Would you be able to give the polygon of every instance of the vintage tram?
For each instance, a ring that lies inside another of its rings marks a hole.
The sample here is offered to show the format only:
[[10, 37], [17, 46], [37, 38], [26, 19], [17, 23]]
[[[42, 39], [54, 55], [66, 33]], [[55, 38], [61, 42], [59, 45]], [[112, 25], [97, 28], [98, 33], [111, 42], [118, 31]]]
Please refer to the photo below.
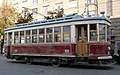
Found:
[[27, 63], [36, 62], [47, 62], [51, 63], [56, 66], [62, 64], [71, 64], [78, 63], [97, 64], [104, 64], [106, 65], [111, 63], [112, 61], [112, 57], [110, 54], [110, 35], [109, 31], [110, 23], [111, 23], [109, 19], [104, 16], [98, 17], [88, 17], [84, 18], [76, 14], [70, 14], [72, 15], [67, 15], [61, 18], [45, 20], [20, 24], [15, 25], [14, 27], [5, 29], [5, 53], [6, 57], [10, 59], [23, 60]]

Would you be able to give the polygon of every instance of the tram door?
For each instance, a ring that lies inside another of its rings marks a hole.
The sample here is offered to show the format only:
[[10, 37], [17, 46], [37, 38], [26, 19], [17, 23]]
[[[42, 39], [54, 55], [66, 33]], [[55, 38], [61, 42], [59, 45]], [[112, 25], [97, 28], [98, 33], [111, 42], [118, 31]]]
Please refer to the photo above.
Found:
[[77, 47], [76, 45], [77, 49], [76, 47], [77, 50], [76, 51], [78, 56], [85, 57], [87, 56], [87, 25], [78, 25], [80, 26], [76, 26], [76, 36], [77, 42], [76, 40], [77, 43]]

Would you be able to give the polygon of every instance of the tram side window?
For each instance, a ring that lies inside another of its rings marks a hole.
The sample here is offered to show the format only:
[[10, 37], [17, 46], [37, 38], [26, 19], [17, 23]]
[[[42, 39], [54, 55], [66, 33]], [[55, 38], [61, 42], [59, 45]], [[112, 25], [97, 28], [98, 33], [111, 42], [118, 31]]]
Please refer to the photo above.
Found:
[[52, 31], [52, 27], [50, 28], [46, 28], [46, 42], [52, 42], [53, 38]]
[[21, 45], [23, 43], [25, 43], [24, 32], [25, 31], [20, 31], [20, 41]]
[[61, 42], [61, 27], [55, 27], [54, 30], [54, 41], [57, 42]]
[[5, 44], [7, 44], [7, 33], [5, 33], [4, 45]]
[[45, 38], [45, 33], [44, 35], [45, 31], [44, 29], [39, 29], [39, 43], [43, 43]]
[[110, 26], [107, 26], [107, 41], [110, 41], [111, 36], [110, 31]]
[[14, 43], [16, 44], [20, 43], [19, 42], [18, 32], [14, 32]]
[[97, 41], [97, 25], [95, 24], [91, 24], [90, 27], [90, 41]]
[[99, 40], [101, 41], [105, 41], [105, 25], [100, 24], [99, 27]]
[[70, 42], [70, 26], [64, 26], [63, 29], [63, 42]]
[[30, 39], [31, 41], [30, 31], [31, 30], [27, 30], [26, 33], [26, 43], [30, 43], [31, 42]]
[[37, 43], [37, 29], [33, 29], [35, 30], [32, 30], [32, 43]]

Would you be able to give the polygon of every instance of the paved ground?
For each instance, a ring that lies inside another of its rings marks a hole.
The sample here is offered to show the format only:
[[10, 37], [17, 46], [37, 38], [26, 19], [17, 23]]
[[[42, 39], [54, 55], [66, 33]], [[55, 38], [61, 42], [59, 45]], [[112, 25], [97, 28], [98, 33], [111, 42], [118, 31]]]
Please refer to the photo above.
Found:
[[35, 64], [28, 65], [21, 62], [14, 62], [10, 60], [9, 60], [2, 56], [0, 56], [0, 75], [120, 75], [120, 65], [115, 64], [109, 67], [101, 67], [101, 68], [93, 66], [87, 66], [83, 65], [79, 66], [73, 66], [69, 67], [62, 65], [64, 66], [58, 67], [56, 68], [52, 66], [49, 64], [33, 63]]

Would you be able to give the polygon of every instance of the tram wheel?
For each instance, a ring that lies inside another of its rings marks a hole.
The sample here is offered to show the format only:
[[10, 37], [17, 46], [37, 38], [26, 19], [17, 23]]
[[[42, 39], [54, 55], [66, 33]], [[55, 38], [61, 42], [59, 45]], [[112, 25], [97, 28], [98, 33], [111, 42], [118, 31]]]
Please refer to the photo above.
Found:
[[27, 64], [31, 64], [32, 62], [32, 58], [30, 57], [25, 57], [25, 63]]
[[57, 67], [61, 66], [60, 65], [60, 63], [59, 59], [52, 59], [53, 63], [52, 61], [52, 66]]

